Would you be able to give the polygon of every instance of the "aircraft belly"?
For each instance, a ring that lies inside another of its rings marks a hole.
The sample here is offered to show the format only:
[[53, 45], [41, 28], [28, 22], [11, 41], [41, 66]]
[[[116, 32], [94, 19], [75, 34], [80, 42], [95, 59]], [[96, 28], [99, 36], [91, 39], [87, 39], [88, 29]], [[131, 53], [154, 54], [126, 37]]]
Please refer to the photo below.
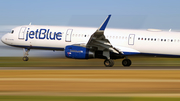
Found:
[[170, 55], [180, 55], [180, 47], [178, 43], [174, 44], [175, 43], [165, 43], [158, 42], [154, 43], [148, 43], [150, 44], [146, 43], [136, 44], [135, 48], [134, 49], [138, 50], [142, 53], [157, 54], [161, 54], [168, 55], [172, 54]]

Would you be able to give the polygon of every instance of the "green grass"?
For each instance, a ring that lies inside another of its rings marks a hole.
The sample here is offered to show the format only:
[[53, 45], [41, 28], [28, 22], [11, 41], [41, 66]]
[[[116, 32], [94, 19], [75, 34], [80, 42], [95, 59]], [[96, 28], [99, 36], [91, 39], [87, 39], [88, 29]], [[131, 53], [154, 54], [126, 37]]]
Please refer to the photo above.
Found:
[[[76, 59], [58, 58], [44, 58], [30, 57], [29, 61], [26, 61], [26, 62], [22, 60], [22, 57], [0, 57], [0, 67], [53, 67], [70, 66], [104, 66], [104, 59], [88, 59], [90, 60], [84, 59]], [[180, 58], [167, 58], [149, 57], [130, 57], [128, 58], [132, 60], [132, 66], [180, 66]], [[115, 67], [119, 67], [122, 66], [121, 61], [122, 63], [122, 59], [113, 60], [115, 61]]]
[[54, 96], [0, 96], [0, 101], [180, 101], [180, 98], [165, 98], [167, 97], [162, 98], [158, 97], [154, 98], [146, 97], [76, 97], [70, 96], [70, 97]]

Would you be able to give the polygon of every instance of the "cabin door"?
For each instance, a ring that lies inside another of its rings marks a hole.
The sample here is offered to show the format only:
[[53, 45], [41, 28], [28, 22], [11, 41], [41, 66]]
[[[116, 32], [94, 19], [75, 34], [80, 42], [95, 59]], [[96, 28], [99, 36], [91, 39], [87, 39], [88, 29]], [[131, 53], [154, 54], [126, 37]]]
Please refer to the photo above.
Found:
[[73, 30], [74, 29], [68, 29], [66, 33], [66, 36], [65, 41], [67, 42], [71, 42], [71, 37]]
[[18, 37], [18, 39], [24, 39], [26, 32], [26, 27], [21, 27]]

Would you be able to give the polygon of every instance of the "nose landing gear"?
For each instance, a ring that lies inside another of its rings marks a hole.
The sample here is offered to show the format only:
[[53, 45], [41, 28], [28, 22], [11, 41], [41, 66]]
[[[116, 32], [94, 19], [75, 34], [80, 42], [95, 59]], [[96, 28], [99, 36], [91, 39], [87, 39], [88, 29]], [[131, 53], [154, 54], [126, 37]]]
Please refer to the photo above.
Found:
[[30, 59], [26, 56], [24, 56], [23, 59], [23, 61], [28, 61]]
[[29, 60], [28, 56], [29, 54], [27, 53], [31, 50], [26, 48], [25, 48], [23, 49], [24, 51], [24, 55], [23, 59], [22, 57], [23, 61], [28, 61]]

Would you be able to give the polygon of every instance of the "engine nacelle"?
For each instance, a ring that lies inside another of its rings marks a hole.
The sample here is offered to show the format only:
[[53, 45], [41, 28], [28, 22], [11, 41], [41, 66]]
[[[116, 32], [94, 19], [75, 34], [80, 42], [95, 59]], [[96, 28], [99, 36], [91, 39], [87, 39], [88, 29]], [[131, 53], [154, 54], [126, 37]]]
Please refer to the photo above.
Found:
[[71, 46], [66, 46], [65, 51], [65, 56], [68, 58], [83, 59], [87, 59], [96, 57], [94, 56], [94, 52], [90, 52], [90, 50], [84, 47], [69, 45]]

